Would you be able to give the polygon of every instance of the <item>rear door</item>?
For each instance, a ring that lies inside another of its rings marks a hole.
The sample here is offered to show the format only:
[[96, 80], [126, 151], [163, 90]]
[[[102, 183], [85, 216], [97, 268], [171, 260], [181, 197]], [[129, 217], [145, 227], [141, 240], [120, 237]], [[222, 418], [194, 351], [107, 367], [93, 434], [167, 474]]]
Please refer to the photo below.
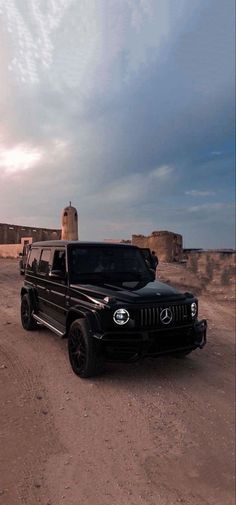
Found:
[[51, 265], [51, 249], [46, 247], [41, 249], [41, 252], [38, 267], [37, 283], [37, 287], [39, 303], [39, 311], [41, 316], [50, 316], [50, 294], [49, 277], [49, 273]]

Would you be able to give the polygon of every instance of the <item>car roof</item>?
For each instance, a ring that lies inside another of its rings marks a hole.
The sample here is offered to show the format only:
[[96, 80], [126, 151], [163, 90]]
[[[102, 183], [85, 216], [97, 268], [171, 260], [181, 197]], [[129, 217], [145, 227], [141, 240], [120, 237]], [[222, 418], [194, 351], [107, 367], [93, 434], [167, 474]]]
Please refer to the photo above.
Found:
[[119, 243], [114, 243], [110, 242], [110, 243], [106, 242], [78, 241], [56, 240], [50, 240], [52, 241], [47, 241], [33, 242], [30, 247], [64, 247], [72, 245], [86, 246], [90, 246], [117, 247], [127, 247], [136, 248], [137, 250], [138, 247], [131, 244]]

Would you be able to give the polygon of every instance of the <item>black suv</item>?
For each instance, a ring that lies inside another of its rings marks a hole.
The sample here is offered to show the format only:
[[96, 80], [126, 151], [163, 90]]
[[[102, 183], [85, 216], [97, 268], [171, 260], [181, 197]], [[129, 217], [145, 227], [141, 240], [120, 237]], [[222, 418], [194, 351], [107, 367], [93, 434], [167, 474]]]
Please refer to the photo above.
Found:
[[68, 337], [68, 347], [70, 363], [74, 372], [83, 378], [95, 375], [102, 368], [104, 361], [134, 361], [143, 356], [167, 354], [185, 355], [197, 348], [202, 348], [206, 342], [206, 320], [197, 321], [198, 301], [191, 293], [181, 293], [168, 285], [155, 281], [153, 271], [149, 270], [142, 253], [139, 248], [131, 245], [69, 241], [49, 241], [32, 244], [27, 259], [24, 285], [21, 290], [21, 317], [23, 328], [27, 330], [35, 330], [39, 322], [62, 337]]

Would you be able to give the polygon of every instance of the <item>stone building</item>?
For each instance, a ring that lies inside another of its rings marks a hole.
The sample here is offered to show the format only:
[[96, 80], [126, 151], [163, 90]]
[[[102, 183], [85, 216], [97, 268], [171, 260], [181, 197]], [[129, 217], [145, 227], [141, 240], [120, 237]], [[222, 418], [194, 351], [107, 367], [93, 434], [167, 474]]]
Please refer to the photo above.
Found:
[[79, 236], [78, 235], [78, 215], [77, 210], [75, 207], [71, 206], [71, 202], [70, 201], [70, 205], [64, 208], [62, 212], [61, 225], [61, 239], [64, 240], [78, 240]]
[[132, 235], [132, 244], [140, 247], [147, 248], [154, 250], [160, 260], [166, 262], [170, 262], [179, 261], [182, 259], [183, 251], [183, 242], [182, 235], [178, 234], [168, 231], [153, 231], [150, 236], [138, 235]]
[[24, 226], [16, 225], [12, 224], [0, 223], [0, 244], [18, 244], [22, 243], [22, 239], [31, 239], [31, 242], [34, 242], [44, 240], [52, 240], [61, 238], [61, 229], [52, 229], [33, 227]]
[[0, 223], [0, 257], [7, 258], [16, 258], [22, 250], [24, 245], [39, 241], [59, 239], [61, 238], [61, 230], [57, 229], [52, 229], [32, 227]]

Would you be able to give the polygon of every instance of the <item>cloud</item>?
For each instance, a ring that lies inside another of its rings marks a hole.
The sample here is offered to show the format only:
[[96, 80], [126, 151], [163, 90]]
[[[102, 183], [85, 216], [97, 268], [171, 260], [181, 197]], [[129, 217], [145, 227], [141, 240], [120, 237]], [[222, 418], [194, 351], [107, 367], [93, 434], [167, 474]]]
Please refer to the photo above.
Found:
[[37, 164], [38, 164], [42, 157], [42, 152], [35, 148], [31, 146], [23, 144], [20, 144], [8, 149], [0, 147], [0, 167], [2, 170], [3, 175], [9, 175], [21, 172], [27, 170]]
[[147, 169], [143, 172], [139, 172], [113, 177], [111, 182], [106, 182], [104, 179], [99, 191], [99, 195], [96, 190], [96, 194], [89, 188], [87, 188], [87, 197], [91, 200], [96, 199], [97, 204], [101, 203], [102, 206], [112, 204], [113, 206], [120, 205], [135, 205], [140, 208], [146, 201], [151, 201], [162, 194], [172, 194], [173, 186], [169, 180], [174, 171], [174, 167], [163, 166], [152, 170]]
[[169, 179], [170, 175], [173, 174], [174, 170], [174, 167], [166, 165], [164, 165], [162, 166], [157, 168], [150, 173], [151, 177], [161, 180], [165, 180]]
[[202, 211], [206, 212], [210, 211], [213, 212], [220, 211], [225, 208], [229, 208], [232, 207], [224, 203], [218, 202], [215, 203], [207, 203], [200, 205], [192, 206], [188, 208], [188, 212], [195, 213], [202, 212]]
[[189, 190], [184, 192], [186, 193], [184, 194], [195, 197], [200, 196], [211, 196], [215, 195], [215, 192], [213, 191], [197, 190]]
[[[211, 204], [217, 204], [216, 197], [224, 202], [233, 201], [234, 153], [234, 30], [233, 1], [204, 0], [144, 0], [116, 2], [112, 0], [50, 0], [43, 2], [10, 0], [0, 3], [3, 19], [0, 43], [2, 55], [0, 66], [2, 78], [0, 84], [1, 144], [1, 175], [0, 213], [4, 221], [22, 219], [23, 223], [57, 226], [61, 208], [70, 200], [78, 207], [84, 237], [103, 238], [111, 223], [127, 236], [127, 222], [133, 227], [137, 223], [136, 232], [145, 233], [152, 229], [175, 228], [192, 238], [192, 229], [199, 214], [183, 203], [183, 194], [190, 197], [211, 197]], [[198, 231], [199, 245], [206, 236], [214, 244], [213, 227], [202, 221]], [[17, 155], [18, 171], [9, 157], [12, 150], [20, 148]], [[233, 229], [233, 218], [229, 208], [221, 211], [227, 214], [229, 230]], [[201, 213], [215, 210], [201, 208]], [[7, 158], [11, 168], [6, 170]], [[220, 212], [215, 213], [220, 220]]]

